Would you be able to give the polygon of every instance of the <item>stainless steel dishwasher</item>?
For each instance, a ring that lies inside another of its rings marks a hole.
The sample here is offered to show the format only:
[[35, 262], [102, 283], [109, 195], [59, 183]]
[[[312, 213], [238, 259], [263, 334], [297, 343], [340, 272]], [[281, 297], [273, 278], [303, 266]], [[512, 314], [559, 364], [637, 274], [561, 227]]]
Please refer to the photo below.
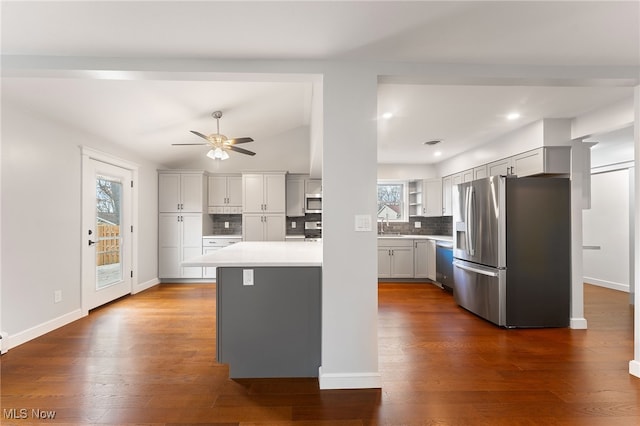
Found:
[[449, 292], [453, 293], [453, 267], [452, 263], [453, 259], [453, 243], [446, 241], [436, 241], [436, 281], [442, 285], [443, 289]]

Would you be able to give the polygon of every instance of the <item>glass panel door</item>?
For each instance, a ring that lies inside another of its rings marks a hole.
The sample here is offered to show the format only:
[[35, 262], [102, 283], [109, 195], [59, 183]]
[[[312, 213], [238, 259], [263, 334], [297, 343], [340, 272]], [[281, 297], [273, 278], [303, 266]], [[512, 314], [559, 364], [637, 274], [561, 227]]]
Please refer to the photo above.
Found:
[[96, 279], [97, 291], [123, 281], [123, 265], [121, 261], [123, 257], [121, 232], [122, 216], [121, 208], [122, 204], [122, 182], [117, 178], [107, 176], [97, 175], [96, 180]]

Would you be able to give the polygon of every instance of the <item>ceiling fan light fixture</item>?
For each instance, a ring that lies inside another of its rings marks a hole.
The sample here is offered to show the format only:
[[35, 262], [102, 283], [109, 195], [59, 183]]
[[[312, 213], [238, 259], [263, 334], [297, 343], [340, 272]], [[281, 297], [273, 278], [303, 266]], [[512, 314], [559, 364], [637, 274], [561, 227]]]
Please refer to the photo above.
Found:
[[225, 160], [229, 158], [229, 154], [220, 148], [218, 146], [217, 148], [209, 150], [209, 152], [205, 155], [210, 158], [216, 160]]

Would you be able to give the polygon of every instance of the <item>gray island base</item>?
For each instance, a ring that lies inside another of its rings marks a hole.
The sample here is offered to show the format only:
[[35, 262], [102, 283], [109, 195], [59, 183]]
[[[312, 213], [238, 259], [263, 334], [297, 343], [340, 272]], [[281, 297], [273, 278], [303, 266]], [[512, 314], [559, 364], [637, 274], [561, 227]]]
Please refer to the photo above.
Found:
[[[317, 377], [321, 363], [321, 266], [302, 267], [290, 266], [275, 266], [249, 267], [217, 267], [217, 362], [229, 364], [229, 376], [234, 378]], [[247, 276], [246, 270], [253, 271], [252, 285]]]

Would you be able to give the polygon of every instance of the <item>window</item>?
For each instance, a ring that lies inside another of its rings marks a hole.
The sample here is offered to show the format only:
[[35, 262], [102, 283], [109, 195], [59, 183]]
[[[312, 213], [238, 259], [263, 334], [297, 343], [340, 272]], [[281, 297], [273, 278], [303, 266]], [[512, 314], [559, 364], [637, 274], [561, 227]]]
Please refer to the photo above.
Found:
[[378, 220], [401, 222], [408, 222], [408, 212], [406, 207], [408, 204], [408, 195], [407, 191], [408, 183], [405, 181], [378, 181], [377, 190], [378, 207], [377, 214]]

